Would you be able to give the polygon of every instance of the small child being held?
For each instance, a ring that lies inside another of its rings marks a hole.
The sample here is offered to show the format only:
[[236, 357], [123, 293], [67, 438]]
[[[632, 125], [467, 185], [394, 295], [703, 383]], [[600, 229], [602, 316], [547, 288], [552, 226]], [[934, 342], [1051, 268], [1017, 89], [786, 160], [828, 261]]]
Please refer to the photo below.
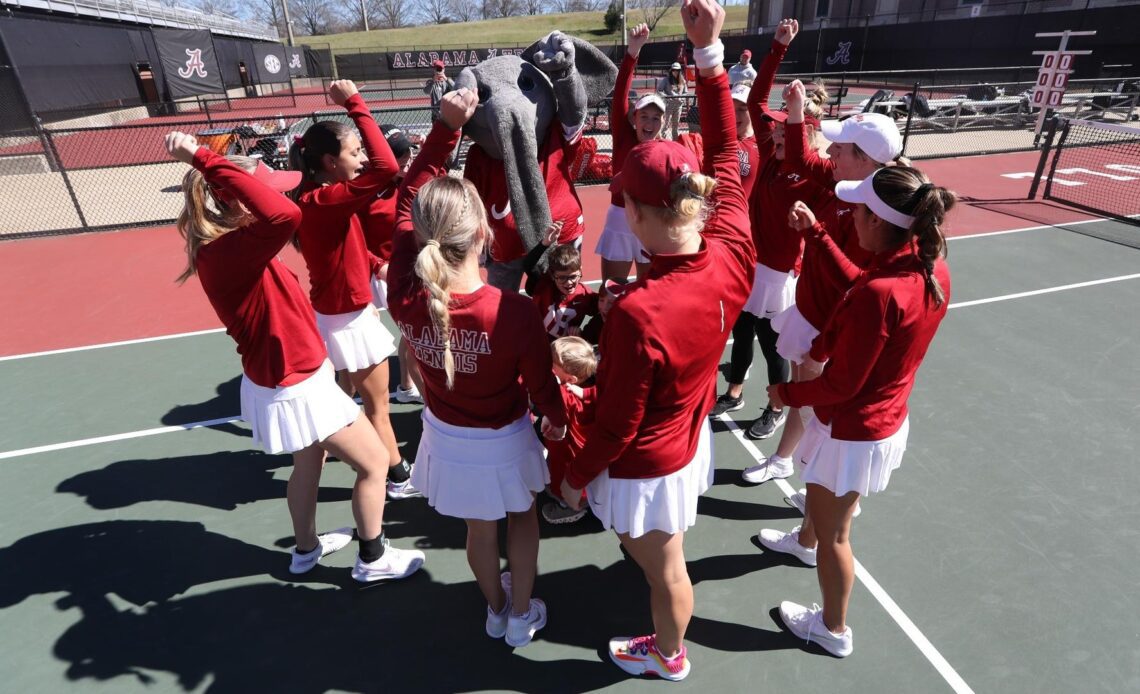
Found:
[[579, 335], [584, 320], [598, 313], [598, 296], [582, 282], [580, 249], [571, 244], [557, 245], [549, 252], [548, 269], [544, 274], [535, 272], [536, 266], [549, 247], [556, 244], [562, 226], [561, 222], [555, 222], [547, 231], [542, 243], [535, 247], [525, 259], [524, 267], [527, 277], [525, 288], [540, 311], [549, 339], [554, 340], [561, 337]]
[[607, 279], [597, 295], [597, 312], [581, 330], [580, 336], [594, 346], [599, 346], [606, 316], [616, 301], [628, 287], [628, 280]]
[[562, 481], [568, 467], [585, 444], [587, 428], [594, 422], [596, 388], [582, 386], [592, 380], [596, 372], [597, 360], [592, 346], [581, 337], [569, 336], [556, 339], [552, 344], [552, 370], [561, 383], [560, 389], [567, 415], [567, 426], [565, 438], [557, 441], [546, 440], [547, 462], [550, 474], [550, 493], [556, 500], [545, 504], [541, 510], [543, 517], [552, 524], [574, 523], [584, 517], [589, 506], [581, 502], [579, 511], [571, 508], [559, 498]]

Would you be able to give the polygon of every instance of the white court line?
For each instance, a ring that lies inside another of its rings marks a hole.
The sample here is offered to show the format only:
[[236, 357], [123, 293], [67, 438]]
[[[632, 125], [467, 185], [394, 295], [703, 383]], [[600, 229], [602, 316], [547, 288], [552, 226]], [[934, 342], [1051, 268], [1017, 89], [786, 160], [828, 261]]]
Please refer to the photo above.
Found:
[[[934, 667], [955, 692], [959, 694], [973, 694], [973, 690], [955, 670], [921, 631], [858, 560], [854, 558], [855, 575], [881, 605], [923, 655]], [[761, 462], [766, 458], [754, 444], [744, 436], [743, 430], [725, 414], [717, 418], [727, 426], [734, 436], [757, 462]], [[789, 497], [796, 492], [784, 479], [778, 479], [774, 481], [785, 496]]]
[[[80, 440], [31, 448], [0, 452], [0, 460], [38, 453], [71, 448], [107, 442], [174, 432], [238, 421], [239, 417], [232, 417], [185, 424]], [[1032, 296], [1126, 280], [1140, 278], [1140, 273], [1025, 292], [950, 304], [949, 309], [999, 302]], [[726, 346], [733, 344], [733, 337], [726, 341]]]
[[[224, 333], [226, 328], [215, 328], [188, 332], [104, 343], [68, 348], [5, 356], [0, 356], [0, 362], [92, 350], [114, 347], [126, 346], [189, 337], [220, 333]], [[589, 285], [600, 285], [602, 280], [591, 280], [583, 283]], [[631, 276], [626, 279], [633, 280], [636, 276]], [[382, 312], [387, 312], [387, 309], [378, 309]]]
[[73, 441], [39, 446], [0, 453], [0, 460], [39, 453], [56, 451], [84, 446], [183, 431], [199, 428], [215, 426], [239, 421], [240, 417], [228, 417], [179, 425], [175, 425], [84, 439]]
[[1108, 278], [1029, 291], [976, 300], [953, 303], [947, 309], [960, 308], [998, 302], [1027, 297], [1104, 284], [1133, 279], [1140, 278], [1140, 273]]

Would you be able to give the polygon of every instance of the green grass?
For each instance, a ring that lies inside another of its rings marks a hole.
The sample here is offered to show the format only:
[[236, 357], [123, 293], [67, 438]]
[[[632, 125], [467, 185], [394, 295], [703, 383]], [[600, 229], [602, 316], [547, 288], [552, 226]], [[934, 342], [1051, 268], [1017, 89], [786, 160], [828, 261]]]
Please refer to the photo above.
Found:
[[[456, 24], [421, 26], [320, 36], [297, 37], [297, 42], [318, 47], [330, 46], [334, 52], [349, 50], [380, 50], [444, 48], [527, 45], [555, 29], [600, 44], [619, 44], [618, 32], [609, 33], [605, 30], [602, 11], [516, 17]], [[657, 37], [684, 34], [678, 11], [673, 8], [661, 19], [653, 33]], [[726, 8], [727, 14], [724, 29], [742, 29], [746, 26], [747, 6], [731, 6]], [[632, 23], [640, 20], [640, 10], [630, 10], [628, 20]]]

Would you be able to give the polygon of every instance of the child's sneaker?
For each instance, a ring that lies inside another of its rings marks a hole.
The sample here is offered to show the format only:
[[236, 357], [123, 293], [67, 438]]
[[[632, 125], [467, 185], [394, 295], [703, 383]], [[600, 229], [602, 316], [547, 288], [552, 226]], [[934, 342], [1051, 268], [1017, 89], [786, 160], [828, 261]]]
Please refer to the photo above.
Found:
[[541, 512], [543, 517], [548, 523], [555, 524], [567, 524], [576, 522], [584, 518], [588, 511], [588, 506], [583, 502], [582, 507], [576, 510], [559, 501], [546, 502], [542, 507]]
[[322, 557], [338, 551], [348, 545], [353, 540], [353, 529], [345, 527], [318, 536], [319, 545], [308, 553], [299, 553], [295, 547], [292, 551], [289, 571], [293, 574], [303, 574], [315, 568]]
[[810, 608], [790, 601], [783, 601], [779, 607], [779, 613], [784, 623], [793, 634], [806, 641], [816, 643], [833, 655], [841, 658], [850, 655], [853, 651], [853, 631], [848, 625], [842, 634], [835, 634], [828, 629], [822, 620], [822, 609], [816, 604]]
[[496, 639], [503, 638], [507, 631], [508, 624], [511, 607], [511, 572], [502, 572], [500, 580], [502, 587], [506, 595], [506, 600], [503, 609], [498, 613], [493, 612], [490, 606], [487, 606], [486, 633], [491, 637]]
[[391, 546], [386, 537], [384, 541], [385, 551], [379, 559], [368, 563], [363, 562], [359, 556], [352, 571], [352, 577], [359, 582], [366, 583], [389, 580], [396, 580], [406, 578], [421, 568], [425, 559], [424, 552], [417, 550], [401, 550]]
[[687, 657], [687, 650], [683, 645], [679, 654], [671, 659], [666, 659], [656, 647], [655, 634], [641, 637], [620, 637], [609, 640], [609, 654], [614, 663], [628, 673], [635, 675], [650, 675], [673, 681], [683, 680], [689, 674], [691, 667]]
[[508, 645], [518, 648], [528, 645], [537, 631], [545, 626], [547, 621], [547, 610], [543, 600], [531, 598], [528, 612], [523, 615], [510, 614], [505, 635], [505, 640]]

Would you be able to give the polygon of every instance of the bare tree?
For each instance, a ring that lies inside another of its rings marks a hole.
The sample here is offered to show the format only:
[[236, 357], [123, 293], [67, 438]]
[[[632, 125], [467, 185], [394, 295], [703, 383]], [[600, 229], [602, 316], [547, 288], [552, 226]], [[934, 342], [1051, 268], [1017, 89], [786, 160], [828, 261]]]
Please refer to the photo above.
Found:
[[484, 0], [484, 18], [498, 18], [516, 16], [521, 13], [523, 6], [523, 0]]
[[608, 0], [553, 0], [552, 5], [555, 12], [562, 13], [597, 11], [604, 9], [608, 4]]
[[645, 22], [651, 31], [654, 29], [659, 22], [670, 10], [679, 5], [679, 0], [634, 0], [633, 6], [641, 10]]
[[448, 0], [423, 0], [421, 7], [421, 13], [428, 24], [443, 24], [452, 21], [453, 13], [452, 7], [453, 3]]
[[231, 0], [197, 0], [193, 6], [205, 14], [213, 15], [218, 14], [236, 16], [237, 10], [235, 3]]
[[335, 18], [329, 0], [290, 0], [290, 8], [296, 23], [295, 27], [301, 34], [315, 35], [328, 33], [334, 22]]
[[520, 0], [521, 10], [523, 14], [530, 15], [532, 16], [544, 13], [546, 6], [546, 0]]
[[280, 36], [287, 36], [287, 28], [284, 21], [281, 0], [253, 0], [250, 7], [250, 12], [253, 18], [269, 26], [276, 27]]
[[410, 24], [411, 4], [409, 0], [368, 0], [370, 17], [375, 16], [377, 26], [383, 28], [397, 28]]
[[481, 8], [479, 4], [470, 0], [446, 0], [450, 15], [456, 22], [466, 22], [473, 21], [480, 18]]
[[[363, 30], [365, 26], [364, 15], [361, 0], [335, 0], [339, 10], [339, 14], [345, 29], [357, 31]], [[369, 23], [374, 23], [374, 13], [371, 8], [367, 8]]]

